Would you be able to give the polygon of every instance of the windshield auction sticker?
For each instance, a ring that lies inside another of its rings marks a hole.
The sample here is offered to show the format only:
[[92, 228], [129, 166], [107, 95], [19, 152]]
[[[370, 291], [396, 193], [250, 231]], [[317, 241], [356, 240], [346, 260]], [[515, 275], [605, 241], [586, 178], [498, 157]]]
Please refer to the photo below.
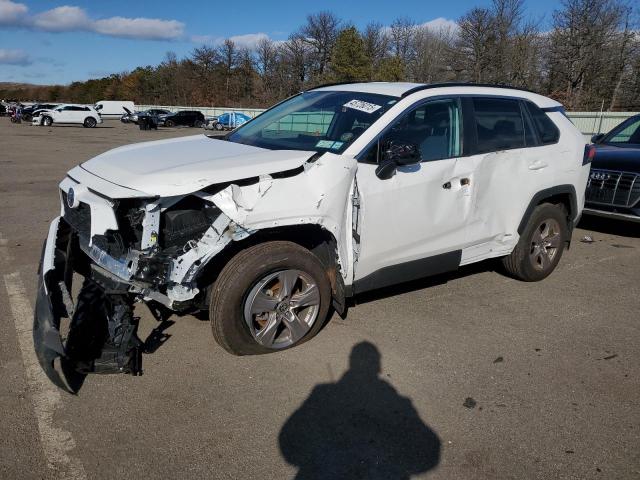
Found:
[[376, 111], [382, 106], [355, 99], [350, 101], [342, 106], [364, 112], [370, 114]]

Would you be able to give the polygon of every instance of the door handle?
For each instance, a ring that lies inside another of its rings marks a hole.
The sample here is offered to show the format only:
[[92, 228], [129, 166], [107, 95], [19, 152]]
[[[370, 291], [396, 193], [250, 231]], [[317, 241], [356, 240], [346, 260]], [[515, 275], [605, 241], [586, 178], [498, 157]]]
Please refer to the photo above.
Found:
[[535, 161], [528, 166], [529, 170], [540, 170], [545, 168], [549, 165], [547, 163], [540, 161]]
[[451, 189], [451, 182], [447, 182], [442, 185], [443, 190], [444, 189]]
[[464, 187], [465, 186], [469, 186], [470, 184], [471, 183], [469, 178], [461, 178], [460, 181], [460, 185]]

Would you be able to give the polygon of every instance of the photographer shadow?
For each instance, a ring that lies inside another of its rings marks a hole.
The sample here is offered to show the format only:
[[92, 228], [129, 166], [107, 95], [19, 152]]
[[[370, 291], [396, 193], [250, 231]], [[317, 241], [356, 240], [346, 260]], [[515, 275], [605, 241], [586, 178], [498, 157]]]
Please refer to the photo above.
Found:
[[282, 428], [279, 437], [280, 449], [287, 462], [299, 468], [296, 479], [408, 479], [415, 475], [426, 472], [437, 466], [440, 458], [440, 441], [436, 433], [423, 423], [410, 400], [399, 395], [393, 386], [379, 376], [381, 369], [381, 356], [374, 344], [363, 342], [354, 347], [350, 356], [350, 369], [336, 382], [316, 386], [303, 404], [287, 421]]

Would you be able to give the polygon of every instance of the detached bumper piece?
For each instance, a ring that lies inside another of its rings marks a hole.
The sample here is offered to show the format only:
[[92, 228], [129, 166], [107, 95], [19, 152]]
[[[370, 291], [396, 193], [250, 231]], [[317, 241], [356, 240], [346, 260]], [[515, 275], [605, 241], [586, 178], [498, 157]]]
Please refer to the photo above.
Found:
[[[142, 373], [141, 359], [143, 344], [137, 335], [138, 319], [133, 316], [133, 300], [128, 291], [128, 286], [101, 274], [98, 267], [91, 265], [87, 257], [79, 250], [76, 238], [64, 220], [58, 219], [53, 222], [44, 249], [39, 273], [40, 278], [36, 303], [33, 331], [34, 347], [40, 364], [48, 378], [58, 387], [70, 393], [77, 393], [88, 373], [126, 373], [137, 375]], [[70, 294], [74, 272], [85, 276], [84, 282], [74, 304]], [[61, 323], [68, 324], [67, 339], [63, 340], [61, 333]]]

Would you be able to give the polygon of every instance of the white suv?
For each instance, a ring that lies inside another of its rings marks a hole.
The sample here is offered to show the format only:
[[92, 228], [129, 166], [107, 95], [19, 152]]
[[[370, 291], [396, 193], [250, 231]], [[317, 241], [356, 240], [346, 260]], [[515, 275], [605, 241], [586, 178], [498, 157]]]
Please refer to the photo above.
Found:
[[[44, 250], [34, 329], [36, 349], [48, 376], [59, 385], [64, 385], [51, 363], [58, 355], [77, 372], [139, 372], [141, 348], [132, 311], [134, 301], [146, 302], [154, 312], [209, 310], [214, 337], [225, 350], [238, 355], [272, 352], [300, 344], [318, 333], [332, 305], [343, 314], [347, 298], [362, 292], [445, 272], [466, 264], [500, 256], [508, 273], [525, 281], [541, 280], [551, 273], [559, 261], [582, 210], [589, 167], [582, 135], [563, 114], [562, 105], [548, 98], [518, 89], [453, 84], [357, 83], [319, 87], [286, 100], [219, 140], [201, 135], [130, 145], [106, 152], [71, 170], [61, 184], [61, 215], [52, 222]], [[71, 272], [84, 276], [84, 285], [75, 303], [71, 297]], [[62, 316], [72, 318], [68, 339], [63, 343], [58, 333]]]
[[89, 106], [81, 105], [64, 104], [50, 110], [38, 110], [33, 113], [32, 125], [50, 126], [54, 123], [65, 124], [80, 124], [87, 128], [93, 128], [98, 124], [102, 123], [102, 118], [94, 108]]

